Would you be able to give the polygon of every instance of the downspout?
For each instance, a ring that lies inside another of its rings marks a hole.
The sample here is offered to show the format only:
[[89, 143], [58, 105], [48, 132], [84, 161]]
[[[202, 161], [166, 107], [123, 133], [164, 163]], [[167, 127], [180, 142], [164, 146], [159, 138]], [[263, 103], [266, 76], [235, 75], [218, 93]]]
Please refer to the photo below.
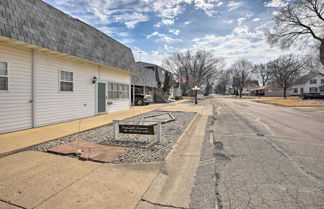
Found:
[[35, 49], [32, 49], [32, 102], [32, 127], [35, 128], [36, 126], [36, 94], [36, 62]]

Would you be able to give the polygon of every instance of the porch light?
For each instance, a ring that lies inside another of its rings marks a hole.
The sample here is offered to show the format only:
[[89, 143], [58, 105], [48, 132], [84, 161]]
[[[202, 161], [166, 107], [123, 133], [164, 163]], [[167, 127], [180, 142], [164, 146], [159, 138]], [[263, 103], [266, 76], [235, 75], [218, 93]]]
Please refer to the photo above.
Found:
[[97, 81], [97, 77], [95, 75], [93, 78], [93, 83], [94, 85]]

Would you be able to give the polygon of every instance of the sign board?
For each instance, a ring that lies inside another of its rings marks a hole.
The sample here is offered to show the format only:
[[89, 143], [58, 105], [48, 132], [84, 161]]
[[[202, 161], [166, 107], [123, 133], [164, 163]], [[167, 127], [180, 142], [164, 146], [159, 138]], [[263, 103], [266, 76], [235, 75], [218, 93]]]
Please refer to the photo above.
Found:
[[119, 133], [130, 134], [137, 134], [150, 135], [154, 135], [154, 125], [125, 125], [119, 124]]

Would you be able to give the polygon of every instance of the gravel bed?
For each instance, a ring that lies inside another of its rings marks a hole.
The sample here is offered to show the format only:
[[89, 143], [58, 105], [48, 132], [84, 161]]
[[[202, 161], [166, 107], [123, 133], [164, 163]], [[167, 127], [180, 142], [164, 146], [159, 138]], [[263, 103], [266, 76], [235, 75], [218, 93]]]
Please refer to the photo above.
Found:
[[[170, 112], [175, 117], [175, 121], [167, 122], [169, 123], [162, 124], [162, 128], [161, 143], [157, 144], [156, 141], [157, 140], [156, 135], [146, 135], [124, 134], [120, 134], [117, 140], [113, 140], [112, 124], [108, 125], [65, 137], [59, 138], [55, 140], [35, 146], [29, 149], [38, 151], [47, 152], [48, 149], [68, 143], [78, 139], [81, 140], [85, 140], [100, 144], [120, 146], [124, 146], [128, 147], [127, 151], [121, 155], [112, 163], [135, 163], [146, 162], [163, 161], [164, 159], [170, 151], [172, 147], [189, 124], [196, 113], [190, 112]], [[146, 117], [155, 115], [164, 114], [167, 112], [153, 111], [138, 116], [121, 121], [121, 125], [123, 123], [127, 124], [133, 121], [138, 121]], [[72, 157], [76, 157], [75, 155], [71, 155]]]

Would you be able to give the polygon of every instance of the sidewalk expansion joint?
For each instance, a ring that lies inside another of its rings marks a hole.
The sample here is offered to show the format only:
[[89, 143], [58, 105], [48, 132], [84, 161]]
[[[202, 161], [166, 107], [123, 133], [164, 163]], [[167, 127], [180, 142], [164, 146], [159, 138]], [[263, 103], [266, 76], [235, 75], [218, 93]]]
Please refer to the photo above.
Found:
[[142, 197], [141, 201], [146, 202], [155, 206], [164, 207], [169, 208], [184, 209], [188, 209], [190, 208], [180, 207], [175, 206], [171, 205], [167, 205], [158, 203], [156, 203], [143, 199]]
[[31, 208], [34, 209], [38, 207], [50, 199], [54, 197], [58, 194], [71, 186], [85, 177], [96, 170], [102, 167], [104, 165], [102, 164], [92, 169], [88, 172], [83, 175], [71, 183], [55, 193], [47, 198], [47, 199], [44, 200], [35, 206]]
[[7, 201], [0, 199], [0, 201], [5, 203], [9, 205], [10, 205], [23, 209], [28, 209], [22, 206], [18, 205], [17, 205], [13, 203], [12, 203], [9, 201]]

